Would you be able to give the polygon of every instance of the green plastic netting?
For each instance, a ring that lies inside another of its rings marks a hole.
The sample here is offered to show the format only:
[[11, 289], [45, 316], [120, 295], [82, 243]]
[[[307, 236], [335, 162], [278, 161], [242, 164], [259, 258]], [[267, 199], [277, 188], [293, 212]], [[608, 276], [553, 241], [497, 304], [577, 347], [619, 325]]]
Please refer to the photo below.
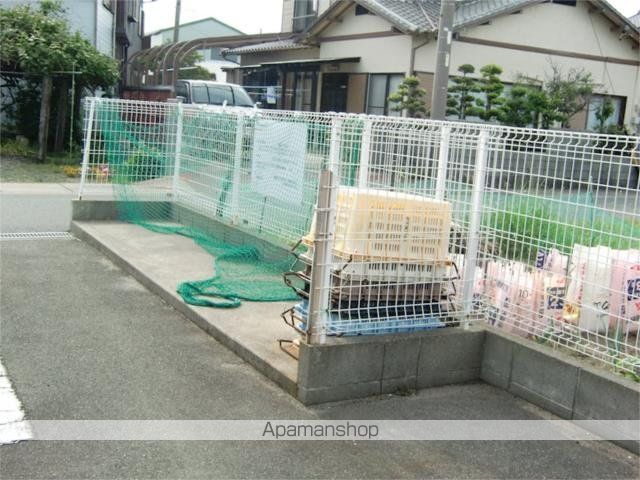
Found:
[[[296, 259], [286, 251], [309, 227], [315, 199], [316, 179], [328, 148], [326, 133], [322, 128], [310, 129], [310, 151], [316, 150], [318, 159], [311, 170], [305, 173], [306, 188], [303, 205], [297, 210], [281, 206], [269, 198], [260, 198], [248, 189], [246, 180], [250, 159], [250, 139], [243, 139], [241, 164], [237, 165], [238, 115], [210, 111], [193, 111], [182, 118], [181, 165], [175, 172], [177, 135], [176, 128], [178, 109], [159, 107], [157, 112], [147, 111], [143, 116], [97, 104], [95, 117], [99, 125], [101, 148], [118, 204], [120, 218], [158, 233], [183, 235], [192, 239], [213, 257], [214, 276], [210, 278], [184, 281], [176, 289], [185, 301], [191, 305], [231, 308], [239, 306], [242, 300], [257, 301], [284, 301], [297, 299], [295, 292], [283, 283], [281, 274], [291, 269]], [[251, 220], [247, 235], [233, 234], [244, 226], [223, 228], [232, 223], [231, 198], [233, 188], [239, 188], [241, 201], [237, 210], [252, 209], [251, 214], [242, 215]], [[166, 194], [174, 181], [174, 173], [183, 181], [185, 192], [167, 201]], [[291, 232], [279, 235], [279, 229], [268, 227], [278, 222], [290, 226]], [[244, 120], [248, 132], [252, 125]]]

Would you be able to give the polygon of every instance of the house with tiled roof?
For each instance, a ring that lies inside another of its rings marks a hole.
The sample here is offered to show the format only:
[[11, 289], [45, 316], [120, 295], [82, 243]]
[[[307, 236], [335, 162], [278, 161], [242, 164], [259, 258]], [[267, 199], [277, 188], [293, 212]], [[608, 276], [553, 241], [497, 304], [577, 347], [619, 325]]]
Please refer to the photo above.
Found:
[[[272, 93], [268, 107], [303, 110], [360, 112], [393, 115], [387, 99], [406, 75], [414, 74], [420, 78], [422, 86], [431, 94], [435, 64], [440, 0], [284, 0], [282, 37], [276, 41], [231, 49], [224, 53], [240, 56], [240, 67], [234, 71], [234, 81], [256, 88], [270, 87]], [[589, 106], [571, 119], [572, 129], [591, 129], [595, 121], [595, 109], [606, 96], [613, 102], [615, 110], [609, 122], [638, 128], [640, 124], [640, 32], [631, 20], [623, 16], [605, 0], [458, 0], [455, 13], [449, 72], [454, 75], [461, 64], [473, 64], [478, 71], [485, 64], [499, 64], [504, 70], [502, 78], [507, 85], [521, 75], [544, 82], [553, 64], [566, 72], [580, 68], [591, 73], [599, 87]]]

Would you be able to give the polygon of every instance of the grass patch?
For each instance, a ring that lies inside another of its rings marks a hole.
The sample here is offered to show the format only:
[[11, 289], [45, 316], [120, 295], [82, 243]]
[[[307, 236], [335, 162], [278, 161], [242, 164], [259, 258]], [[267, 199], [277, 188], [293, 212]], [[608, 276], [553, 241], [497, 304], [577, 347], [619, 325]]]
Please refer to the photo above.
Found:
[[2, 142], [0, 146], [0, 181], [8, 183], [64, 183], [78, 181], [81, 158], [79, 151], [71, 155], [67, 152], [48, 154], [46, 162], [42, 163], [37, 162], [35, 149], [26, 143], [14, 140]]
[[490, 199], [483, 219], [483, 226], [486, 236], [493, 239], [490, 246], [494, 253], [504, 258], [532, 263], [540, 249], [558, 248], [563, 254], [570, 254], [575, 243], [589, 247], [604, 246], [616, 249], [639, 248], [640, 224], [637, 220], [628, 220], [617, 216], [613, 213], [605, 212], [587, 199], [551, 199], [532, 196], [513, 195], [509, 197], [503, 197]]
[[37, 153], [36, 149], [23, 140], [13, 139], [8, 140], [0, 142], [0, 157], [35, 157]]

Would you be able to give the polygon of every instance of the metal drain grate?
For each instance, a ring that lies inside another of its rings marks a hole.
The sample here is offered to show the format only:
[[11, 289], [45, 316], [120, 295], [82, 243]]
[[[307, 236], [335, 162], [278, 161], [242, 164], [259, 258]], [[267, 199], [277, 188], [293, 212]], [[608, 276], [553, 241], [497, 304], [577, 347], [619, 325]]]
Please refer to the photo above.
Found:
[[72, 239], [74, 238], [72, 234], [68, 232], [13, 232], [9, 233], [0, 233], [0, 241], [11, 240], [24, 240], [47, 239]]

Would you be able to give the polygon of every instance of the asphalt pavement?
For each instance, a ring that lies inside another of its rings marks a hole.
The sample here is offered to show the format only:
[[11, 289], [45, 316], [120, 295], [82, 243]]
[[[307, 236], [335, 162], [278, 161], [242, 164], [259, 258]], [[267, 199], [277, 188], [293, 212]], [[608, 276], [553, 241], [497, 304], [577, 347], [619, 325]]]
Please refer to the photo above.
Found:
[[[427, 389], [410, 396], [387, 396], [306, 408], [139, 284], [90, 246], [74, 239], [0, 241], [0, 307], [2, 363], [25, 410], [26, 420], [85, 419], [469, 419], [536, 419], [554, 417], [508, 393], [482, 383]], [[638, 478], [638, 457], [607, 442], [319, 442], [89, 441], [31, 441], [0, 447], [0, 478], [477, 478]]]

